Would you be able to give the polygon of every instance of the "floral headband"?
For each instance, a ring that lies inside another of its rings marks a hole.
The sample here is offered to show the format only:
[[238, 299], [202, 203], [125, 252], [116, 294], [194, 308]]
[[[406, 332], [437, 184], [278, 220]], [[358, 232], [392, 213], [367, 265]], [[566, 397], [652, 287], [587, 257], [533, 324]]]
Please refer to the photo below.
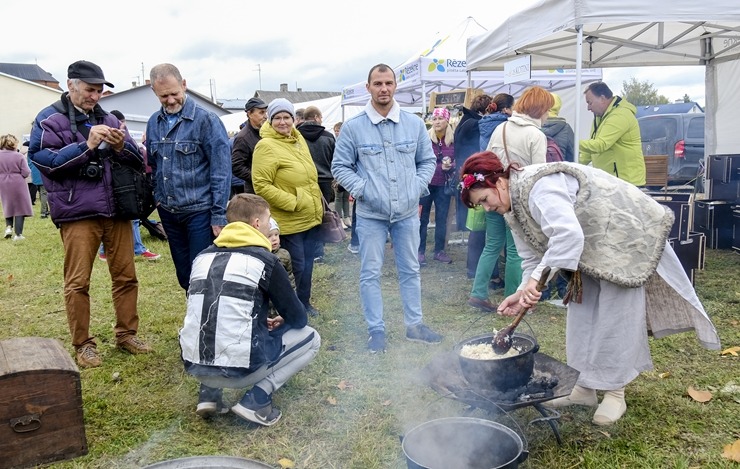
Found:
[[475, 173], [471, 174], [463, 174], [459, 185], [460, 189], [464, 189], [469, 190], [474, 183], [479, 182], [483, 182], [485, 179], [484, 175], [480, 173]]

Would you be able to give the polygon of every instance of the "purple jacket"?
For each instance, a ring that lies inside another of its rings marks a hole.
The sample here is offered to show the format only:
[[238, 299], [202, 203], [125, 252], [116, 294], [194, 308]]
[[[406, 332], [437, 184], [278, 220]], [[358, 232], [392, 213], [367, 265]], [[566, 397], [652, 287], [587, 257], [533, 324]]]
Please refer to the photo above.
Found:
[[[116, 216], [112, 189], [111, 160], [125, 162], [135, 166], [142, 165], [143, 160], [136, 143], [127, 132], [122, 152], [116, 153], [112, 149], [100, 150], [90, 150], [87, 145], [85, 134], [81, 133], [80, 129], [86, 130], [86, 124], [90, 123], [87, 116], [74, 109], [73, 114], [78, 130], [73, 133], [70, 123], [68, 94], [64, 92], [60, 101], [42, 110], [34, 121], [30, 139], [29, 155], [41, 173], [44, 185], [47, 190], [51, 217], [55, 224], [100, 216], [110, 218]], [[97, 123], [119, 128], [120, 121], [97, 105], [92, 111]], [[101, 178], [91, 178], [81, 175], [81, 171], [92, 160], [101, 160], [103, 169]]]

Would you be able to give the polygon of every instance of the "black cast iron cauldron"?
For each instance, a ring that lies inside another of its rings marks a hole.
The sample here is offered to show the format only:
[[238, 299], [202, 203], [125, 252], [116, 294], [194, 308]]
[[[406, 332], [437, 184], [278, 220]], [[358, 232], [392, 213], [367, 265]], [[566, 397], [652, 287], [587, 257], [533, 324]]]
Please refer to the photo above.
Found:
[[539, 350], [539, 346], [533, 337], [519, 333], [514, 333], [512, 347], [520, 350], [520, 354], [515, 356], [495, 359], [485, 360], [474, 359], [465, 357], [460, 354], [462, 347], [466, 345], [491, 344], [494, 334], [482, 335], [467, 339], [456, 344], [454, 348], [458, 355], [462, 374], [471, 385], [476, 388], [503, 391], [526, 385], [533, 373], [534, 367], [534, 355]]
[[409, 431], [403, 439], [402, 446], [407, 462], [408, 469], [490, 469], [499, 468], [514, 469], [529, 456], [522, 440], [517, 433], [502, 424], [478, 418], [453, 417], [433, 420], [421, 424]]
[[273, 467], [264, 463], [239, 457], [223, 456], [195, 456], [159, 462], [145, 467], [145, 469], [203, 469], [207, 468], [222, 469], [270, 469]]

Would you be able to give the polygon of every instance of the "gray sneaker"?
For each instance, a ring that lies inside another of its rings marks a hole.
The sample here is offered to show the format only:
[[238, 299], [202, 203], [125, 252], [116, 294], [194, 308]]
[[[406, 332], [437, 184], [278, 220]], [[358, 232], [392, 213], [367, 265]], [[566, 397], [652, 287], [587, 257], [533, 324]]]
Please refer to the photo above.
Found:
[[410, 341], [428, 343], [440, 343], [444, 337], [435, 332], [423, 323], [420, 323], [406, 328], [406, 339]]
[[380, 353], [385, 353], [386, 349], [386, 339], [384, 331], [375, 331], [370, 333], [370, 336], [368, 342], [368, 348], [371, 354]]
[[199, 401], [196, 408], [196, 414], [202, 418], [206, 419], [214, 416], [228, 413], [229, 409], [223, 405], [222, 396], [222, 389], [211, 388], [202, 384], [201, 383], [199, 391]]
[[280, 420], [282, 414], [280, 410], [273, 406], [271, 401], [266, 404], [257, 404], [253, 396], [248, 390], [239, 403], [232, 407], [231, 411], [241, 418], [254, 423], [265, 426], [272, 426]]

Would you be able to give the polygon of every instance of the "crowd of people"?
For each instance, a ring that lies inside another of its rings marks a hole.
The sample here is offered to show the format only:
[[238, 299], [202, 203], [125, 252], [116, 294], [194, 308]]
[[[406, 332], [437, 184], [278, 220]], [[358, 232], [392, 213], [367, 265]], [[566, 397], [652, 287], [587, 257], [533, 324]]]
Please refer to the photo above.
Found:
[[[90, 324], [90, 275], [99, 247], [110, 272], [115, 316], [114, 331], [117, 347], [131, 354], [150, 353], [153, 348], [138, 335], [138, 283], [134, 261], [138, 224], [117, 215], [112, 186], [113, 165], [143, 165], [150, 169], [156, 209], [167, 237], [176, 279], [185, 294], [187, 306], [179, 339], [185, 371], [201, 382], [195, 413], [206, 418], [230, 411], [248, 421], [267, 426], [277, 423], [282, 413], [272, 404], [272, 394], [312, 361], [321, 346], [320, 334], [308, 321], [322, 313], [312, 304], [314, 263], [323, 262], [324, 248], [320, 232], [325, 203], [333, 203], [350, 235], [349, 251], [359, 256], [359, 296], [371, 354], [385, 353], [388, 344], [380, 275], [390, 243], [398, 275], [405, 340], [437, 345], [445, 338], [423, 322], [421, 277], [426, 261], [428, 227], [434, 206], [433, 260], [444, 265], [454, 261], [446, 252], [450, 209], [454, 209], [456, 230], [468, 232], [467, 273], [473, 284], [467, 304], [485, 312], [513, 315], [543, 299], [536, 285], [545, 266], [564, 275], [556, 291], [567, 305], [567, 363], [581, 373], [572, 394], [548, 404], [598, 406], [592, 421], [602, 426], [616, 423], [626, 411], [624, 387], [652, 365], [647, 340], [647, 323], [656, 337], [693, 328], [706, 348], [719, 349], [717, 334], [666, 239], [673, 220], [669, 213], [638, 188], [645, 180], [634, 106], [615, 95], [601, 82], [588, 85], [584, 98], [595, 116], [590, 139], [577, 141], [569, 124], [559, 117], [561, 98], [538, 86], [530, 87], [518, 98], [505, 94], [475, 96], [469, 107], [452, 110], [461, 117], [457, 126], [449, 108], [434, 108], [429, 123], [402, 109], [394, 97], [397, 84], [394, 70], [384, 63], [373, 66], [367, 76], [368, 103], [359, 114], [326, 130], [320, 108], [296, 109], [287, 99], [248, 99], [243, 129], [231, 140], [220, 119], [188, 97], [186, 81], [176, 66], [165, 62], [151, 68], [150, 83], [161, 106], [148, 120], [143, 147], [131, 138], [122, 114], [102, 109], [98, 103], [107, 82], [99, 65], [82, 60], [68, 66], [67, 92], [34, 119], [26, 159], [20, 152], [16, 136], [0, 136], [0, 196], [6, 221], [5, 238], [23, 239], [23, 218], [33, 216], [32, 197], [42, 187], [41, 217], [49, 216], [59, 230], [64, 252], [64, 303], [77, 362], [83, 369], [103, 365]], [[223, 388], [248, 388], [240, 401], [229, 409], [222, 401]], [[548, 137], [558, 145], [566, 162], [546, 163]], [[464, 227], [471, 212], [483, 209], [486, 221], [474, 229]], [[490, 289], [503, 288], [505, 299], [497, 305], [488, 298]], [[33, 167], [39, 174], [39, 184], [26, 185]], [[649, 301], [658, 293], [671, 301]], [[573, 162], [575, 144], [580, 150], [579, 162]], [[596, 390], [605, 392], [599, 405]]]

